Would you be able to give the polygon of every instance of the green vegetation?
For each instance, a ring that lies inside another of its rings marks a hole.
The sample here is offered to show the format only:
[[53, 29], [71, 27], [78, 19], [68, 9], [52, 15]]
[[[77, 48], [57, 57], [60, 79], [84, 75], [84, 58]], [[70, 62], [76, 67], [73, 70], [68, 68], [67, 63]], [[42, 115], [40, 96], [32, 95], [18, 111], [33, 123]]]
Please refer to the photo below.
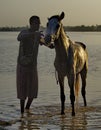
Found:
[[0, 31], [20, 31], [25, 28], [27, 27], [11, 27], [5, 26], [7, 27], [0, 27]]
[[101, 31], [101, 25], [99, 25], [93, 26], [95, 25], [89, 26], [82, 25], [80, 26], [66, 26], [64, 27], [66, 31]]
[[[93, 26], [95, 25], [89, 26], [82, 25], [80, 26], [64, 26], [65, 31], [78, 31], [76, 32], [81, 31], [99, 31], [100, 33], [101, 29], [101, 25], [97, 25]], [[0, 31], [20, 31], [26, 28], [28, 28], [28, 26], [24, 27], [0, 27]], [[41, 27], [41, 30], [44, 30], [45, 28], [46, 27]]]
[[[0, 27], [0, 31], [4, 31], [2, 32], [9, 31], [20, 31], [24, 29], [28, 28], [28, 26], [24, 27], [11, 27], [5, 26], [7, 27]], [[40, 27], [43, 29], [44, 29], [44, 27]]]

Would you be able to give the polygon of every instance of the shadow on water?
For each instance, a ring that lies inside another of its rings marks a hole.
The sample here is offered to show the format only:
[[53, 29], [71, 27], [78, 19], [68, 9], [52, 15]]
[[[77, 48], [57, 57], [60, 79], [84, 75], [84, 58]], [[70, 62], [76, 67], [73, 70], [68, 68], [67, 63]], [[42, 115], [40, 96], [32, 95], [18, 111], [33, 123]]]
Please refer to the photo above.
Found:
[[26, 112], [24, 116], [24, 118], [17, 119], [14, 121], [12, 121], [12, 126], [5, 127], [10, 130], [33, 130], [33, 129], [37, 130], [41, 129], [42, 130], [96, 130], [101, 129], [100, 125], [101, 119], [101, 107], [90, 107], [90, 106], [85, 108], [80, 106], [81, 107], [76, 108], [76, 116], [74, 117], [71, 116], [71, 108], [67, 106], [66, 105], [65, 115], [60, 115], [60, 107], [59, 105], [56, 105], [52, 106], [42, 106], [36, 107], [32, 110], [30, 112]]

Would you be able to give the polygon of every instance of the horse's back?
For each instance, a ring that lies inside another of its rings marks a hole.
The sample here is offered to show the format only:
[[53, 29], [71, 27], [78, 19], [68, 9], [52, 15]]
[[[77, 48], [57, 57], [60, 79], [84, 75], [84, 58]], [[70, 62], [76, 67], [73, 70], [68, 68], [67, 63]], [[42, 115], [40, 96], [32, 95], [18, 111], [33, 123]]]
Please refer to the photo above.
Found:
[[76, 44], [78, 44], [84, 48], [82, 49], [86, 49], [86, 45], [85, 44], [81, 42], [75, 41]]

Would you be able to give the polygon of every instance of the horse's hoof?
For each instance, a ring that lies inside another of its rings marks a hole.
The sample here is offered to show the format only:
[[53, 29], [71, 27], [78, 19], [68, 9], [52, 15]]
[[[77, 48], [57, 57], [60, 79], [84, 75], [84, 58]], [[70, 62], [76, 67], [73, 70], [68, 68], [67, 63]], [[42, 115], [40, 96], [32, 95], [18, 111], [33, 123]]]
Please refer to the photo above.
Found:
[[84, 103], [84, 107], [88, 106], [87, 105], [87, 103]]
[[61, 115], [65, 115], [65, 113], [63, 112], [61, 112]]
[[75, 112], [72, 112], [72, 116], [75, 116]]

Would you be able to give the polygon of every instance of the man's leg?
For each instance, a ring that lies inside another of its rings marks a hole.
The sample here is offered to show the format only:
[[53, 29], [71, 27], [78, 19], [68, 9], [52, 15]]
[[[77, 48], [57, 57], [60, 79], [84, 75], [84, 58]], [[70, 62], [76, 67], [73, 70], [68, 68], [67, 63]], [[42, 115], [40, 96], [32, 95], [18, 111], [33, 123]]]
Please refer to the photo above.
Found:
[[23, 118], [24, 110], [25, 100], [20, 100], [20, 103], [21, 115]]
[[25, 109], [28, 110], [29, 110], [30, 107], [33, 100], [33, 98], [28, 98], [28, 99]]

